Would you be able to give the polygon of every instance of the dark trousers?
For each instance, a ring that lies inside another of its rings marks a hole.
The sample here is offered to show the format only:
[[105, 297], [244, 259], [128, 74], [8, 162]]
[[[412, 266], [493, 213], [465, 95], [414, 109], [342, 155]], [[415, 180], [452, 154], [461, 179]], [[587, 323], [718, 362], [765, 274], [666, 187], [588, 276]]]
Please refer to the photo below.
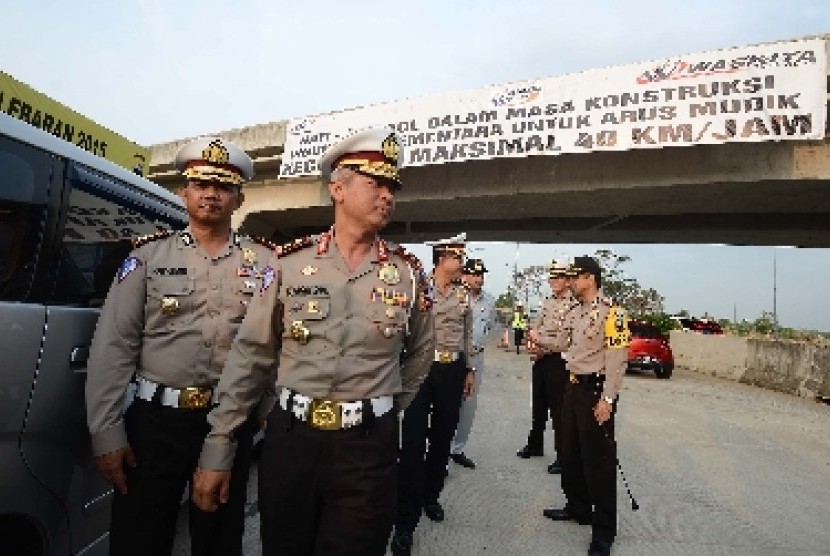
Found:
[[518, 328], [514, 328], [514, 341], [517, 353], [519, 353], [519, 350], [524, 340], [525, 330]]
[[593, 386], [569, 383], [566, 388], [563, 401], [561, 450], [560, 459], [562, 467], [561, 484], [567, 499], [567, 508], [576, 516], [589, 516], [593, 513], [592, 527], [593, 538], [613, 541], [616, 531], [617, 502], [616, 497], [616, 445], [614, 441], [614, 412], [609, 420], [600, 427], [593, 414], [593, 409], [599, 399], [599, 390]]
[[528, 437], [527, 445], [532, 449], [543, 450], [544, 442], [544, 434], [549, 417], [552, 421], [555, 434], [555, 447], [557, 460], [560, 455], [562, 420], [562, 401], [569, 374], [560, 353], [550, 353], [535, 361], [532, 368], [532, 425]]
[[[110, 555], [115, 556], [165, 556], [170, 554], [176, 531], [176, 525], [185, 486], [191, 481], [209, 425], [206, 420], [208, 409], [181, 409], [171, 408], [136, 398], [124, 416], [129, 441], [137, 462], [137, 468], [126, 469], [128, 493], [124, 495], [115, 490], [110, 531]], [[242, 538], [244, 526], [244, 509], [251, 456], [253, 422], [248, 422], [236, 434], [238, 445], [231, 480], [230, 501], [215, 512], [204, 512], [189, 502], [189, 522], [192, 556], [233, 556], [242, 554]]]
[[433, 363], [430, 371], [415, 397], [404, 413], [402, 428], [402, 442], [399, 461], [398, 516], [395, 527], [401, 531], [413, 531], [417, 526], [424, 505], [437, 502], [444, 485], [445, 473], [449, 458], [450, 444], [457, 426], [466, 372], [463, 354], [460, 359], [451, 363]]
[[259, 467], [259, 498], [263, 556], [383, 556], [392, 530], [396, 506], [397, 476], [398, 418], [394, 410], [352, 428], [332, 431], [314, 429], [307, 422], [293, 418], [291, 413], [277, 405], [269, 416]]

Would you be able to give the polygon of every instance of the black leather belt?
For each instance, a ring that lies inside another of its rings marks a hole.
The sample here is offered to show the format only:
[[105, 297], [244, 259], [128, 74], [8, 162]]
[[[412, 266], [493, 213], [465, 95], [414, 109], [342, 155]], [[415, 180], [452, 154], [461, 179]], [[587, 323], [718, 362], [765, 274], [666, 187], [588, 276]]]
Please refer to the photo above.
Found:
[[572, 384], [588, 385], [592, 386], [604, 383], [605, 376], [598, 373], [578, 374], [571, 372], [569, 374], [569, 382]]

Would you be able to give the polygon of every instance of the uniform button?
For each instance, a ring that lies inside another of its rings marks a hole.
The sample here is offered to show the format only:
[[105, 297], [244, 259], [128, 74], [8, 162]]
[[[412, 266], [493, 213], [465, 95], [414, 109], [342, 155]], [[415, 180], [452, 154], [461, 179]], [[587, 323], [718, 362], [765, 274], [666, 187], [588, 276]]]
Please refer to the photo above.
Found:
[[212, 284], [211, 289], [215, 291], [216, 289], [217, 291], [218, 287], [217, 285], [213, 285]]
[[211, 341], [209, 340], [205, 340], [204, 343], [205, 347], [210, 347], [211, 345]]

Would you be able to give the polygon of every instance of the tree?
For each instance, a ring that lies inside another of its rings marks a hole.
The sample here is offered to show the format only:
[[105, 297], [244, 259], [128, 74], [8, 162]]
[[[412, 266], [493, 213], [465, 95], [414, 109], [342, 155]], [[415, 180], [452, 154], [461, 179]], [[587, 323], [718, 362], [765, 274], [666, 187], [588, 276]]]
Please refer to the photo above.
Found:
[[602, 291], [632, 315], [638, 316], [662, 314], [664, 309], [664, 297], [652, 288], [644, 289], [636, 279], [627, 276], [621, 267], [632, 259], [628, 256], [618, 254], [608, 249], [600, 249], [594, 252], [594, 256], [603, 269]]
[[514, 306], [516, 300], [513, 292], [510, 288], [508, 291], [499, 295], [499, 296], [495, 302], [495, 308], [503, 308], [512, 309]]
[[547, 266], [541, 265], [535, 265], [526, 268], [514, 274], [511, 288], [515, 295], [513, 300], [518, 303], [522, 303], [527, 309], [530, 305], [531, 299], [535, 302], [537, 299], [542, 297], [543, 291], [543, 286], [547, 283], [548, 271]]

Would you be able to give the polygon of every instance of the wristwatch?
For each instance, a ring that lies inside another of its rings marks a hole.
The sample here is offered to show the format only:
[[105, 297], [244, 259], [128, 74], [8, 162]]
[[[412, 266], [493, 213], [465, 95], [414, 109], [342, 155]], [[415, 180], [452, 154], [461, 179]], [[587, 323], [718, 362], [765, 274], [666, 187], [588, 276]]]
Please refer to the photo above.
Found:
[[607, 396], [602, 396], [601, 399], [607, 403], [612, 406], [614, 401], [611, 397]]

